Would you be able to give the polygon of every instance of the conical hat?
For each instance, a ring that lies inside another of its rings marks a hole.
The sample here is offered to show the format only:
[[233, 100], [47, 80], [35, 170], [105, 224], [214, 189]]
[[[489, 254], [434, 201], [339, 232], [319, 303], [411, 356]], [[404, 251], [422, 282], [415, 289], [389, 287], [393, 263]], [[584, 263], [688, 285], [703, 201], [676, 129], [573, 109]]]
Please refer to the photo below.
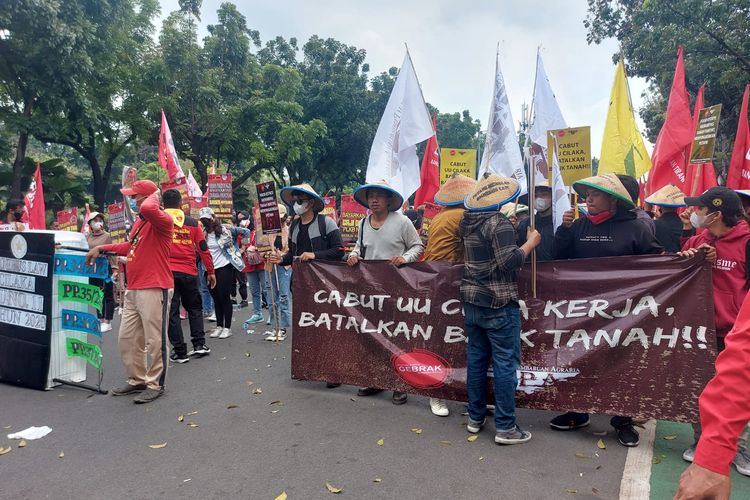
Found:
[[750, 190], [740, 190], [736, 189], [734, 190], [738, 195], [742, 196], [740, 197], [750, 198]]
[[587, 187], [595, 188], [620, 200], [631, 206], [635, 206], [628, 192], [616, 174], [608, 172], [600, 175], [589, 177], [573, 183], [573, 187], [578, 194], [585, 197]]
[[355, 200], [363, 206], [369, 208], [367, 201], [367, 194], [369, 189], [379, 189], [390, 193], [393, 195], [389, 204], [388, 210], [392, 212], [400, 209], [404, 202], [403, 197], [384, 180], [365, 184], [359, 187], [354, 191], [353, 196]]
[[454, 173], [445, 183], [434, 196], [434, 200], [436, 204], [444, 206], [454, 206], [463, 205], [465, 197], [473, 190], [477, 183], [477, 181], [461, 174]]
[[311, 196], [313, 199], [313, 211], [318, 212], [322, 211], [324, 207], [324, 202], [321, 196], [307, 183], [303, 183], [298, 185], [285, 187], [281, 189], [280, 194], [281, 198], [287, 205], [292, 206], [294, 203], [293, 196], [294, 192], [299, 192]]
[[528, 206], [521, 204], [516, 204], [514, 200], [514, 202], [508, 203], [502, 206], [501, 211], [506, 217], [510, 217], [524, 212], [528, 212], [529, 210]]
[[503, 205], [516, 199], [520, 192], [520, 186], [516, 180], [511, 178], [505, 177], [490, 173], [486, 173], [477, 183], [473, 190], [466, 198], [464, 202], [465, 207], [470, 211], [474, 212], [498, 210]]
[[685, 195], [673, 184], [668, 184], [655, 192], [644, 201], [647, 203], [653, 205], [668, 207], [682, 207], [686, 206], [685, 201]]

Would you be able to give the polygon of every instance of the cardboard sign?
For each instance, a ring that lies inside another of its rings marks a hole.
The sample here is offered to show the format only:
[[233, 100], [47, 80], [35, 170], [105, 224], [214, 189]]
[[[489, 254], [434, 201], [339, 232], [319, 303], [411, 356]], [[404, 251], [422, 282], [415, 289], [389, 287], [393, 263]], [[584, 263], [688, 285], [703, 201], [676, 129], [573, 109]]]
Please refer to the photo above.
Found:
[[278, 207], [278, 203], [274, 181], [269, 181], [256, 184], [256, 188], [262, 232], [267, 235], [273, 235], [281, 232], [281, 224], [280, 213]]
[[352, 195], [341, 195], [341, 207], [340, 230], [343, 243], [351, 244], [355, 243], [357, 239], [360, 221], [367, 215], [367, 209], [361, 205], [354, 199]]
[[477, 179], [477, 153], [476, 149], [468, 149], [440, 148], [440, 185], [443, 185], [455, 172], [473, 179]]
[[691, 149], [690, 162], [694, 164], [709, 163], [713, 161], [716, 138], [721, 110], [722, 105], [720, 104], [705, 108], [699, 111], [698, 123]]
[[185, 214], [190, 214], [190, 201], [186, 178], [182, 177], [174, 180], [161, 183], [161, 190], [163, 194], [167, 190], [172, 189], [177, 190], [181, 196], [181, 208]]
[[56, 219], [59, 229], [63, 231], [78, 231], [78, 211], [77, 206], [69, 209], [58, 211], [56, 215]]
[[213, 209], [216, 218], [223, 222], [228, 221], [233, 217], [233, 198], [232, 175], [228, 173], [226, 174], [209, 174], [207, 183], [208, 195], [208, 206]]
[[127, 218], [126, 217], [126, 209], [124, 203], [120, 202], [117, 202], [112, 204], [108, 205], [107, 210], [109, 218], [109, 230], [113, 243], [120, 243], [125, 242], [127, 238], [126, 227]]
[[324, 209], [320, 212], [324, 215], [331, 218], [335, 222], [338, 224], [339, 220], [336, 204], [336, 196], [331, 196], [329, 197], [323, 197], [324, 205]]
[[[551, 130], [547, 134], [549, 158], [552, 158], [552, 153], [556, 154], [559, 167], [565, 185], [570, 186], [575, 182], [591, 176], [591, 149], [590, 126]], [[548, 180], [552, 178], [552, 162], [549, 162]]]

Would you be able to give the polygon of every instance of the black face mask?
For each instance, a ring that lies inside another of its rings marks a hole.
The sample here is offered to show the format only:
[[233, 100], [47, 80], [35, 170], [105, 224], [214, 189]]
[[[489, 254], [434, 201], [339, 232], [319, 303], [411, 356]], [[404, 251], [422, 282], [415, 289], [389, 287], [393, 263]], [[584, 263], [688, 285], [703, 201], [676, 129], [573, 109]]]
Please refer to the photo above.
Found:
[[16, 221], [21, 221], [23, 217], [23, 211], [14, 211], [13, 214]]

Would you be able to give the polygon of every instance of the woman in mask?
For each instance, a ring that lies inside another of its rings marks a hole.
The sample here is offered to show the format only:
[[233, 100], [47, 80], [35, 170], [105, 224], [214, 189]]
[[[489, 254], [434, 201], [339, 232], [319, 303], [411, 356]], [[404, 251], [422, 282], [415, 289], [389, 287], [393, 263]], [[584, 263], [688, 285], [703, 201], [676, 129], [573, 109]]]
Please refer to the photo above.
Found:
[[[90, 283], [103, 289], [103, 307], [102, 311], [97, 313], [100, 320], [100, 328], [101, 332], [106, 332], [112, 330], [111, 322], [113, 318], [115, 306], [114, 295], [114, 283], [116, 282], [118, 270], [116, 257], [112, 256], [107, 258], [110, 266], [111, 280], [107, 282], [101, 279], [91, 278]], [[102, 214], [98, 212], [92, 212], [88, 220], [89, 231], [86, 236], [89, 248], [93, 248], [97, 246], [112, 243], [112, 239], [109, 232], [104, 229], [104, 218]]]
[[216, 279], [216, 286], [210, 290], [215, 304], [215, 310], [217, 325], [208, 337], [225, 339], [233, 334], [231, 328], [233, 310], [231, 298], [231, 292], [235, 277], [235, 270], [243, 271], [245, 267], [245, 262], [235, 242], [240, 235], [242, 236], [241, 245], [246, 246], [250, 240], [250, 231], [240, 227], [227, 227], [217, 220], [212, 209], [208, 207], [200, 208], [199, 217], [204, 229], [205, 238], [214, 264]]

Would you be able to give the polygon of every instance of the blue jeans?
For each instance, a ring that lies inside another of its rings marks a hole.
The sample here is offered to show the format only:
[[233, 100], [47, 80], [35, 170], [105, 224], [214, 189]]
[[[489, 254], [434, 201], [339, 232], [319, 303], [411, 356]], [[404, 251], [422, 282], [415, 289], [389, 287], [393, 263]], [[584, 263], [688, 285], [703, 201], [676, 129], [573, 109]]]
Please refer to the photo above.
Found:
[[[276, 279], [272, 273], [267, 276], [270, 282], [270, 286], [276, 306], [276, 313], [278, 317], [279, 328], [285, 329], [291, 327], [291, 298], [290, 289], [291, 267], [287, 269], [286, 267], [276, 265], [276, 271], [278, 278], [278, 289]], [[270, 317], [273, 321], [273, 316]]]
[[253, 308], [253, 314], [263, 315], [262, 304], [262, 296], [265, 286], [266, 273], [264, 269], [247, 273], [248, 280], [248, 284], [252, 298]]
[[198, 261], [198, 270], [199, 288], [202, 301], [202, 309], [204, 315], [210, 315], [214, 310], [214, 304], [207, 283], [206, 270], [202, 261]]
[[481, 422], [486, 416], [487, 371], [491, 361], [493, 370], [495, 406], [495, 425], [496, 431], [512, 430], [516, 425], [515, 408], [515, 394], [518, 383], [517, 372], [520, 362], [520, 313], [518, 305], [514, 303], [495, 309], [464, 303], [466, 333], [468, 337], [467, 358], [467, 371], [468, 409], [471, 420]]

